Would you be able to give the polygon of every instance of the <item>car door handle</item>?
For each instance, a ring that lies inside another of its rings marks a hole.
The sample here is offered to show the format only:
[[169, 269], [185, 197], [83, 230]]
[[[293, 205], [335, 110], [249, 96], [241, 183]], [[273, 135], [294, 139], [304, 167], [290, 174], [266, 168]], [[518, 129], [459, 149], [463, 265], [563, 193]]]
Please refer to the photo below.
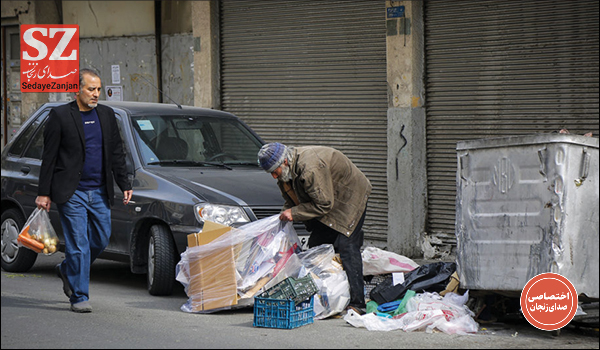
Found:
[[32, 169], [28, 166], [24, 166], [20, 169], [24, 174], [28, 174], [31, 170]]

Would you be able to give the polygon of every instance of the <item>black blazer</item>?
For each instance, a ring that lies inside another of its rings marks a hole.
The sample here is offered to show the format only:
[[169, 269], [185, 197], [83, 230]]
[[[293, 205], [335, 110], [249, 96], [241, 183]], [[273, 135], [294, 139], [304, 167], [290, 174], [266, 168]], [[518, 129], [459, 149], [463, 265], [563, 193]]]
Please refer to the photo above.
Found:
[[[38, 196], [49, 196], [53, 202], [60, 204], [67, 202], [78, 187], [85, 158], [85, 137], [81, 115], [76, 100], [69, 103], [53, 108], [50, 113], [44, 131], [44, 144], [38, 191]], [[114, 194], [113, 175], [121, 191], [131, 190], [131, 185], [128, 180], [125, 161], [125, 155], [114, 111], [110, 107], [99, 105], [96, 108], [101, 127], [103, 140], [103, 157], [106, 191], [110, 204], [114, 205]]]

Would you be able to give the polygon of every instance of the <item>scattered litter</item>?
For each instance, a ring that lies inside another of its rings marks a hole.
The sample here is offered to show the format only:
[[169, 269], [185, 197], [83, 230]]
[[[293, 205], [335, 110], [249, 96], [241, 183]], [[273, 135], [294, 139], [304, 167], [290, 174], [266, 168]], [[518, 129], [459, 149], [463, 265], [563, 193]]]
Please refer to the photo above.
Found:
[[373, 289], [370, 294], [371, 299], [381, 304], [401, 299], [409, 289], [419, 293], [424, 292], [443, 292], [451, 281], [451, 276], [456, 270], [456, 264], [452, 262], [436, 262], [429, 264], [423, 265], [405, 274], [405, 282], [394, 286], [392, 278], [388, 278]]
[[376, 313], [368, 313], [362, 316], [350, 311], [345, 315], [344, 320], [355, 327], [363, 327], [371, 331], [388, 331], [401, 329], [408, 332], [425, 330], [428, 334], [438, 330], [448, 334], [458, 334], [463, 335], [477, 333], [479, 325], [472, 319], [474, 315], [465, 304], [468, 299], [468, 290], [463, 296], [450, 292], [443, 297], [437, 293], [426, 292], [417, 294], [406, 302], [406, 312], [390, 318], [388, 313], [381, 317]]

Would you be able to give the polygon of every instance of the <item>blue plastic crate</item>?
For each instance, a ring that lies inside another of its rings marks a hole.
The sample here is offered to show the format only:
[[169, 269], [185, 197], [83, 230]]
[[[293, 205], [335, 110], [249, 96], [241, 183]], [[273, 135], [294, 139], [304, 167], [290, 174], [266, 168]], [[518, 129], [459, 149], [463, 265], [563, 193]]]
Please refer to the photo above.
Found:
[[313, 297], [296, 305], [295, 301], [290, 299], [277, 299], [254, 297], [254, 316], [253, 327], [261, 327], [285, 329], [290, 329], [314, 323], [314, 313], [313, 309], [314, 301]]

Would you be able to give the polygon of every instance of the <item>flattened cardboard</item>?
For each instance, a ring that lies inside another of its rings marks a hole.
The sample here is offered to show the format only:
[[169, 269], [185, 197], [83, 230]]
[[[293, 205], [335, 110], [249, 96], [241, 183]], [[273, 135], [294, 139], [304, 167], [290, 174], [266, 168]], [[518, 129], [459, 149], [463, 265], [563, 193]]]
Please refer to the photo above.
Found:
[[[218, 309], [236, 305], [238, 300], [233, 247], [229, 246], [222, 248], [218, 248], [195, 259], [190, 259], [190, 282], [188, 291], [193, 312]], [[188, 247], [194, 247], [208, 244], [231, 230], [231, 227], [225, 226], [214, 222], [206, 221], [202, 231], [198, 233], [188, 235]]]

